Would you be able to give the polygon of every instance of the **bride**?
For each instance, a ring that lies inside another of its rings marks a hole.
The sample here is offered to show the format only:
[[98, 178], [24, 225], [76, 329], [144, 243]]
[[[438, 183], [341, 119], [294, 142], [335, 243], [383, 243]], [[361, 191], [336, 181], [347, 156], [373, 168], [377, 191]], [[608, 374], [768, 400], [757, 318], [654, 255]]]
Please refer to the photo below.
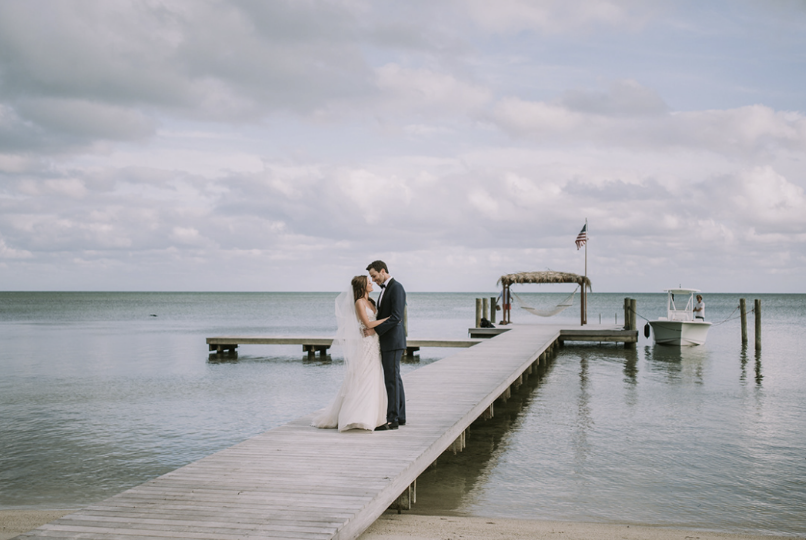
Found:
[[312, 426], [320, 428], [337, 428], [341, 431], [353, 429], [373, 430], [386, 422], [387, 397], [383, 375], [378, 334], [363, 337], [363, 329], [376, 327], [387, 319], [376, 320], [377, 312], [374, 301], [368, 295], [373, 290], [372, 282], [364, 275], [354, 277], [349, 288], [337, 297], [335, 304], [338, 329], [333, 344], [341, 346], [344, 354], [345, 368], [344, 380], [334, 401], [325, 409], [314, 416]]

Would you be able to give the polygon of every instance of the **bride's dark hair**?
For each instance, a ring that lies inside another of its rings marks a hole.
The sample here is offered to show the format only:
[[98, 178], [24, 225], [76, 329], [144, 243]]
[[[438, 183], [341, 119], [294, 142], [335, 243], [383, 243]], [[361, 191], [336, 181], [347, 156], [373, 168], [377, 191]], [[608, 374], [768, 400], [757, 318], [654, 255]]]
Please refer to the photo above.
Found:
[[[354, 277], [351, 282], [353, 290], [354, 296], [354, 302], [361, 298], [366, 294], [367, 281], [368, 277], [364, 275], [360, 275]], [[376, 302], [370, 297], [368, 297], [369, 302], [374, 306]]]

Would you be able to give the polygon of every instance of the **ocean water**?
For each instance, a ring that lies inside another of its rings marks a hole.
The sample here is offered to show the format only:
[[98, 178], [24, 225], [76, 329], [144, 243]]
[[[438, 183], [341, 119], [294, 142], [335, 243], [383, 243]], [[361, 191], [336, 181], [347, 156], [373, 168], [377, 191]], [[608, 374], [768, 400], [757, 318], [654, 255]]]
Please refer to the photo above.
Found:
[[[806, 295], [706, 294], [707, 318], [714, 323], [705, 346], [688, 348], [655, 347], [643, 334], [635, 351], [611, 344], [575, 344], [565, 347], [538, 377], [532, 377], [491, 420], [473, 424], [465, 452], [443, 457], [419, 479], [416, 512], [443, 514], [645, 524], [736, 532], [806, 535], [806, 336]], [[78, 508], [110, 496], [326, 405], [338, 388], [343, 364], [338, 355], [309, 361], [299, 346], [240, 346], [237, 357], [209, 355], [203, 338], [216, 335], [332, 335], [334, 293], [4, 293], [0, 294], [0, 509]], [[474, 317], [474, 299], [491, 293], [409, 293], [409, 336], [463, 338]], [[589, 323], [623, 323], [622, 303], [625, 296], [637, 298], [639, 315], [650, 318], [665, 314], [664, 294], [595, 294], [589, 297]], [[739, 297], [763, 300], [763, 351], [754, 351], [751, 314], [749, 347], [742, 347], [736, 309]], [[452, 354], [451, 349], [423, 349], [419, 360], [403, 364], [404, 373]], [[535, 307], [552, 307], [568, 293], [521, 294]], [[578, 304], [551, 320], [578, 324]], [[515, 322], [538, 323], [542, 320], [520, 310], [512, 315]]]

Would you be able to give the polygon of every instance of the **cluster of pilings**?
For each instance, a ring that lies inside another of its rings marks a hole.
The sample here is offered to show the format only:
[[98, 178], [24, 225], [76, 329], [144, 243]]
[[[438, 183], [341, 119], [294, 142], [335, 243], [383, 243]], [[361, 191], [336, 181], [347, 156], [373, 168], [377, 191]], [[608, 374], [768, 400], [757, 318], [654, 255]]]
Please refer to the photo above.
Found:
[[[759, 351], [761, 350], [761, 299], [755, 299], [753, 311], [755, 318], [755, 349]], [[741, 322], [741, 337], [742, 347], [746, 346], [748, 342], [747, 323], [746, 299], [742, 298], [739, 301], [739, 306]]]
[[[484, 297], [475, 299], [475, 328], [480, 328], [482, 323], [482, 318], [494, 323], [497, 309], [497, 297]], [[502, 320], [501, 324], [505, 324]]]

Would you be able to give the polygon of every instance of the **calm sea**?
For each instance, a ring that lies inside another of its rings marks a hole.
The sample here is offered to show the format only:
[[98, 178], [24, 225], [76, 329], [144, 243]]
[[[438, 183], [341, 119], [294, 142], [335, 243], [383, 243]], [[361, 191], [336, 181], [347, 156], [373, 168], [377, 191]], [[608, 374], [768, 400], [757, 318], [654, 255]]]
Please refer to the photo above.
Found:
[[[763, 300], [763, 352], [754, 351], [751, 314], [749, 348], [742, 349], [738, 318], [712, 327], [706, 346], [685, 349], [657, 347], [642, 336], [637, 349], [595, 344], [566, 346], [539, 379], [533, 377], [493, 419], [473, 426], [466, 451], [443, 459], [419, 479], [416, 512], [444, 514], [646, 524], [751, 533], [806, 534], [806, 295], [706, 294], [707, 318], [716, 323], [735, 316], [739, 297]], [[204, 337], [219, 335], [328, 335], [334, 331], [333, 293], [19, 293], [0, 293], [0, 509], [78, 508], [108, 497], [326, 405], [339, 385], [342, 363], [339, 358], [307, 360], [300, 346], [242, 346], [236, 359], [209, 357]], [[464, 338], [474, 318], [474, 298], [496, 293], [409, 294], [409, 336]], [[664, 294], [591, 294], [588, 322], [623, 322], [621, 308], [624, 296], [637, 298], [639, 314], [651, 318], [665, 313]], [[450, 349], [424, 349], [418, 361], [404, 364], [404, 373], [451, 354]], [[534, 307], [551, 308], [566, 294], [523, 294]], [[512, 316], [517, 323], [542, 321], [522, 310]], [[559, 316], [559, 320], [577, 323], [576, 305]]]

